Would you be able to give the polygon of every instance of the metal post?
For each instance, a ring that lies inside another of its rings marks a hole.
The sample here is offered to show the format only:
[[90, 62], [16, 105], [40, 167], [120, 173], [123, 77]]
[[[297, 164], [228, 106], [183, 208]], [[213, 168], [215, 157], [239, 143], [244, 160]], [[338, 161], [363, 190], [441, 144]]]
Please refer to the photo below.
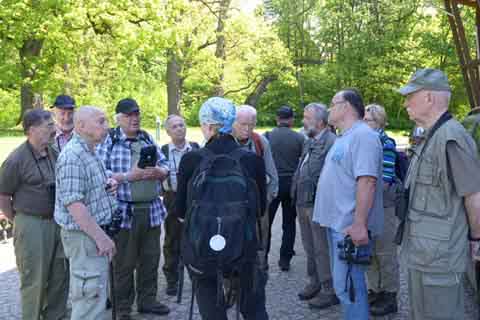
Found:
[[156, 116], [156, 141], [159, 142], [160, 138], [161, 122], [161, 120], [159, 116]]

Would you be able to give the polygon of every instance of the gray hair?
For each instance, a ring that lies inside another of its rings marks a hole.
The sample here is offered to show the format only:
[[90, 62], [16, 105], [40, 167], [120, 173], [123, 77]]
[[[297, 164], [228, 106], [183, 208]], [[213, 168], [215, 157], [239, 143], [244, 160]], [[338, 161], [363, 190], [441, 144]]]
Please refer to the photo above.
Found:
[[182, 119], [185, 123], [185, 119], [181, 116], [176, 114], [171, 114], [165, 119], [163, 124], [165, 129], [168, 130], [169, 128], [169, 121], [172, 119], [177, 118]]
[[51, 112], [48, 111], [43, 109], [37, 108], [35, 108], [28, 111], [24, 114], [23, 119], [22, 125], [23, 125], [24, 132], [26, 135], [31, 127], [36, 127], [42, 125], [45, 121], [49, 120], [53, 117], [52, 116]]
[[305, 108], [305, 110], [312, 110], [314, 113], [317, 121], [321, 121], [325, 124], [329, 123], [328, 122], [328, 112], [327, 108], [324, 104], [316, 102], [315, 102], [308, 104]]
[[256, 119], [257, 115], [257, 111], [253, 106], [247, 105], [239, 105], [237, 109], [237, 114], [240, 113], [246, 113], [251, 115], [255, 117]]

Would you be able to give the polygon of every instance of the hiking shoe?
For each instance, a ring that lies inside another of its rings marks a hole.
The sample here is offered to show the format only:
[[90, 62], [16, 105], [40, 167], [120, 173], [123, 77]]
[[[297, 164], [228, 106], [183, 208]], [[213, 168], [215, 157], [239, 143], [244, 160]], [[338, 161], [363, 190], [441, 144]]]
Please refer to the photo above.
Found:
[[176, 283], [168, 283], [167, 286], [166, 290], [166, 294], [169, 296], [176, 296], [178, 291], [178, 284]]
[[278, 264], [280, 268], [281, 271], [289, 271], [290, 269], [290, 261], [284, 259], [280, 259], [278, 262]]
[[315, 297], [321, 289], [319, 285], [316, 285], [309, 283], [303, 290], [298, 293], [298, 296], [300, 300], [309, 300]]
[[159, 302], [156, 302], [150, 305], [139, 307], [138, 310], [139, 313], [146, 313], [160, 315], [165, 315], [169, 314], [170, 310], [168, 306]]
[[370, 289], [368, 291], [368, 302], [370, 306], [374, 304], [380, 297], [383, 293], [384, 292], [376, 292]]
[[339, 304], [340, 302], [336, 295], [334, 294], [328, 294], [321, 292], [320, 292], [313, 298], [308, 302], [308, 304], [310, 308], [319, 309], [323, 309]]
[[380, 296], [373, 305], [370, 305], [369, 311], [372, 316], [385, 316], [392, 313], [396, 313], [398, 310], [398, 308], [396, 296], [396, 292], [382, 292]]

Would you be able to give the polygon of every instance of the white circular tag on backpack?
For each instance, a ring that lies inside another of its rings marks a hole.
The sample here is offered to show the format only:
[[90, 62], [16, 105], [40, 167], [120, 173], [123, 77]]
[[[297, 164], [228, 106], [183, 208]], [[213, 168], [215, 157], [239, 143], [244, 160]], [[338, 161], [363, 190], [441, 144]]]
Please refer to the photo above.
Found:
[[224, 249], [226, 245], [226, 241], [224, 237], [219, 234], [216, 234], [210, 239], [209, 244], [210, 248], [213, 250], [218, 252], [223, 250]]

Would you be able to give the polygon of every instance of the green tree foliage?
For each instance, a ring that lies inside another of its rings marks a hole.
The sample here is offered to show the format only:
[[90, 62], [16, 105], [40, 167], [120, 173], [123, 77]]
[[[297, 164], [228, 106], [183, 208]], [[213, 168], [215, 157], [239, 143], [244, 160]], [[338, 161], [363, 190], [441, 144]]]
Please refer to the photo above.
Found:
[[[468, 107], [461, 75], [446, 16], [443, 11], [431, 7], [419, 0], [388, 1], [384, 0], [266, 0], [252, 14], [242, 10], [242, 0], [116, 0], [107, 1], [86, 0], [0, 0], [0, 128], [10, 128], [16, 124], [22, 111], [37, 104], [50, 105], [56, 95], [66, 93], [73, 95], [79, 104], [98, 105], [113, 115], [116, 101], [127, 96], [134, 97], [142, 105], [144, 125], [153, 126], [157, 115], [164, 118], [168, 112], [181, 112], [192, 125], [197, 123], [197, 111], [203, 101], [217, 91], [239, 104], [248, 103], [258, 108], [260, 124], [273, 124], [275, 108], [288, 103], [300, 114], [304, 105], [313, 101], [328, 103], [335, 92], [344, 87], [358, 87], [362, 92], [366, 102], [375, 102], [385, 105], [394, 128], [409, 126], [401, 97], [394, 90], [407, 80], [412, 71], [420, 67], [437, 67], [447, 71], [454, 90], [453, 102], [455, 114], [464, 115]], [[474, 13], [464, 9], [463, 13], [468, 34], [473, 35]]]

